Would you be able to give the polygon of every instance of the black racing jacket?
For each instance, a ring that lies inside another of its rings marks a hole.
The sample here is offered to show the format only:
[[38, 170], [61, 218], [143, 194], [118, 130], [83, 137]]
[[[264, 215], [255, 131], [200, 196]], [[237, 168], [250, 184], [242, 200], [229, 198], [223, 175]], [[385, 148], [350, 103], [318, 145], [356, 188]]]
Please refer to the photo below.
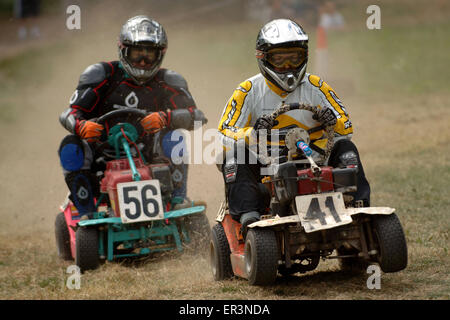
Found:
[[142, 109], [148, 112], [186, 109], [193, 113], [196, 107], [185, 80], [179, 73], [166, 69], [162, 69], [149, 81], [143, 85], [138, 85], [129, 77], [121, 66], [119, 61], [97, 63], [90, 66], [80, 76], [78, 85], [70, 100], [70, 106], [60, 115], [60, 123], [70, 132], [76, 134], [79, 121], [93, 119], [113, 110], [132, 108]]
[[[116, 110], [132, 108], [142, 109], [148, 112], [162, 111], [166, 112], [170, 110], [172, 115], [180, 115], [177, 117], [169, 117], [169, 129], [176, 129], [180, 128], [192, 130], [194, 126], [194, 121], [198, 120], [206, 123], [206, 119], [201, 111], [197, 109], [194, 100], [189, 92], [186, 80], [179, 74], [173, 71], [161, 68], [153, 78], [143, 85], [138, 85], [130, 78], [122, 67], [119, 61], [97, 63], [90, 66], [81, 74], [78, 85], [70, 100], [70, 106], [60, 116], [60, 121], [64, 128], [73, 134], [78, 134], [78, 128], [80, 120], [88, 120], [97, 118], [111, 111]], [[106, 123], [106, 130], [115, 123]]]

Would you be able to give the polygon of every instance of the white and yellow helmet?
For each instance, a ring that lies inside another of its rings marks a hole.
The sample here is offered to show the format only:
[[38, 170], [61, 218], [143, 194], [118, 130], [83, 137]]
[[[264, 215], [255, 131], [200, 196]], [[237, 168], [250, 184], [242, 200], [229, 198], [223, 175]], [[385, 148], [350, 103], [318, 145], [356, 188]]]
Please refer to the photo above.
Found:
[[297, 87], [305, 75], [308, 56], [308, 36], [301, 27], [294, 21], [287, 19], [276, 19], [263, 26], [258, 35], [256, 45], [256, 55], [260, 71], [266, 79], [284, 91], [291, 92]]

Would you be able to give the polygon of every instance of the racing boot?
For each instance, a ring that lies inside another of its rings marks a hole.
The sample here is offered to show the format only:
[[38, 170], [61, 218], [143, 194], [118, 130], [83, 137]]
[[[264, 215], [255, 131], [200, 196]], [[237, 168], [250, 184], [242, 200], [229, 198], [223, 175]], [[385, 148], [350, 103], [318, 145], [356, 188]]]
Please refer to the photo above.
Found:
[[184, 197], [174, 197], [171, 202], [172, 202], [172, 209], [170, 210], [178, 210], [191, 207], [193, 206], [193, 201], [191, 201], [188, 197], [182, 198]]
[[201, 200], [190, 200], [188, 197], [184, 198], [177, 197], [172, 200], [172, 204], [174, 204], [172, 208], [172, 210], [177, 210], [191, 207], [198, 206], [204, 206], [206, 209], [207, 205], [206, 202]]
[[241, 215], [240, 219], [241, 227], [241, 232], [244, 239], [245, 239], [248, 231], [248, 225], [249, 225], [260, 220], [260, 213], [256, 211], [251, 211]]

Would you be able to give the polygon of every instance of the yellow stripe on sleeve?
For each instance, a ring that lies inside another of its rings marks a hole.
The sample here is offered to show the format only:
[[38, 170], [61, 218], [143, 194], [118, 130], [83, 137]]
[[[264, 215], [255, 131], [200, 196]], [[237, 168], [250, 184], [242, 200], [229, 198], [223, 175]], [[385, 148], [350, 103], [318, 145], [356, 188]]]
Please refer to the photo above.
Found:
[[[242, 82], [239, 86], [234, 92], [232, 96], [229, 100], [225, 109], [225, 111], [219, 123], [219, 131], [226, 136], [232, 138], [236, 140], [242, 138], [247, 130], [241, 130], [242, 128], [235, 126], [242, 113], [242, 109], [246, 98], [248, 94], [252, 87], [252, 83], [249, 80]], [[245, 122], [247, 125], [250, 121], [251, 115], [249, 115]]]
[[227, 127], [231, 127], [235, 125], [241, 113], [243, 104], [248, 93], [252, 86], [252, 84], [250, 81], [246, 81], [241, 83], [239, 87], [235, 90], [232, 96], [229, 100], [226, 107], [225, 111], [219, 124], [219, 130], [223, 130]]
[[353, 130], [351, 122], [345, 108], [334, 90], [325, 82], [319, 77], [314, 75], [309, 75], [308, 79], [311, 84], [319, 89], [324, 95], [326, 99], [337, 113], [339, 114], [336, 125], [334, 129], [335, 132], [341, 135], [345, 135], [353, 133]]

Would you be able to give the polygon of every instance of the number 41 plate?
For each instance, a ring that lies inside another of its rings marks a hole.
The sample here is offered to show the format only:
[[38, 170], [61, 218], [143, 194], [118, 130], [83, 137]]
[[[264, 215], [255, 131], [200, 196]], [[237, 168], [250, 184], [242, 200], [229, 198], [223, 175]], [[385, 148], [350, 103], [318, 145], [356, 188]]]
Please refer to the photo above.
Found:
[[301, 223], [307, 233], [325, 229], [333, 228], [340, 225], [344, 225], [352, 222], [352, 218], [346, 211], [342, 193], [336, 192], [331, 193], [327, 193], [299, 196], [295, 198], [297, 208], [297, 212], [300, 218]]
[[118, 200], [121, 217], [123, 223], [132, 223], [164, 219], [164, 213], [159, 180], [155, 180], [136, 181], [117, 184]]

